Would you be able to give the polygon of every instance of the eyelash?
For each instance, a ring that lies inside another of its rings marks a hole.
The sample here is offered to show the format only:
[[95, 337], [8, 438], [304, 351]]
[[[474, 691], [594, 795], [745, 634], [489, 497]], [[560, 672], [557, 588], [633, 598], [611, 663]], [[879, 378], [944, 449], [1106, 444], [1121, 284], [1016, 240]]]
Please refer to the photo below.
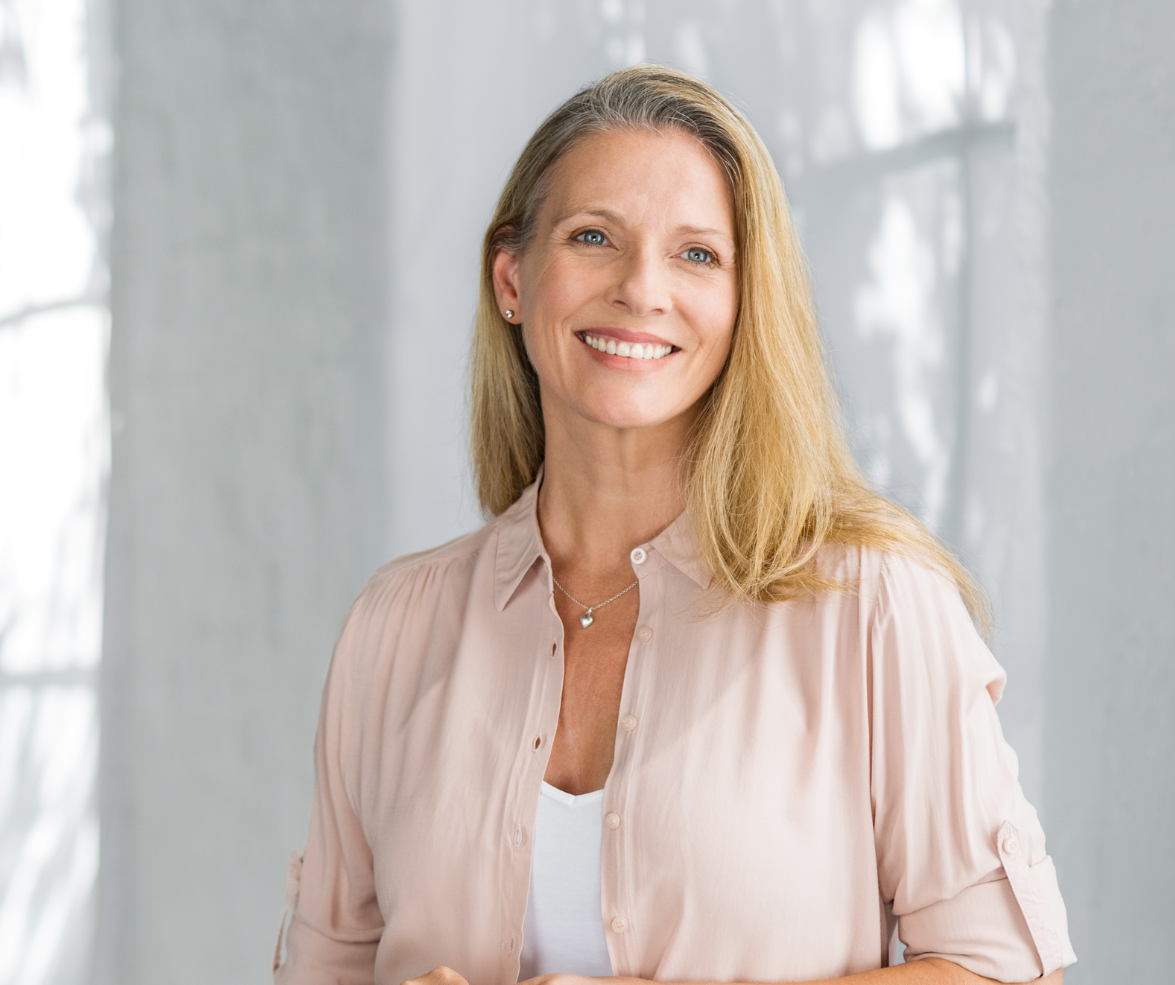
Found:
[[[574, 235], [573, 239], [588, 246], [604, 246], [608, 238], [599, 229], [586, 229]], [[706, 254], [709, 259], [702, 261], [689, 261], [694, 265], [711, 268], [719, 265], [719, 260], [716, 254], [710, 249], [699, 247], [689, 247], [679, 255], [683, 256], [695, 251]], [[604, 241], [603, 243], [587, 243], [583, 237], [594, 234], [601, 237]]]

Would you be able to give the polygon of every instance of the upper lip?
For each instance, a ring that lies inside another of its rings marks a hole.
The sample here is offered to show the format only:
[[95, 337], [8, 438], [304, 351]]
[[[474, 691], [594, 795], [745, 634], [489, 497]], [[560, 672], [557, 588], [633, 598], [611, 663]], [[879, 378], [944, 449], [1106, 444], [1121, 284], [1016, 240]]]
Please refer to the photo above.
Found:
[[579, 336], [589, 335], [598, 338], [614, 339], [618, 342], [622, 342], [674, 346], [670, 342], [652, 334], [608, 327], [601, 327], [580, 330], [575, 333]]

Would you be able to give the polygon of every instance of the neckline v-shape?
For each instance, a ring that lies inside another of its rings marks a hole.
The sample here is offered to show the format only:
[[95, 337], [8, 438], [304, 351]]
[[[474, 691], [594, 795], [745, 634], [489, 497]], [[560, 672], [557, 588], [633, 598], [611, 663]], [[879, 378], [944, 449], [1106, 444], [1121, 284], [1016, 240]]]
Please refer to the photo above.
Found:
[[603, 788], [580, 795], [573, 795], [550, 784], [545, 779], [542, 783], [541, 793], [560, 804], [569, 807], [576, 807], [601, 801], [604, 792]]

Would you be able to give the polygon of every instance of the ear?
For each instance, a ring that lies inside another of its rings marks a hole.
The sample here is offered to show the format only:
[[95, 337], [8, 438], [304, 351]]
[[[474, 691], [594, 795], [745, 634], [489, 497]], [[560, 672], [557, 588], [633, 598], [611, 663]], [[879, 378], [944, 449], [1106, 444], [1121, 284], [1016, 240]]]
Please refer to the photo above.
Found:
[[517, 253], [500, 248], [494, 255], [491, 263], [494, 290], [499, 309], [504, 314], [506, 310], [513, 310], [513, 316], [506, 319], [513, 324], [522, 324], [522, 315], [520, 297], [520, 272], [521, 258]]

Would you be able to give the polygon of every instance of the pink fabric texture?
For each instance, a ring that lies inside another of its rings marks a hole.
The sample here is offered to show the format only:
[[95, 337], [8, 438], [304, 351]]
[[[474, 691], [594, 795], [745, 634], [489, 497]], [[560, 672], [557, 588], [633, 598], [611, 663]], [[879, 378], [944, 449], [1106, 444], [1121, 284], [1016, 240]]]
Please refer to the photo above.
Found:
[[[615, 974], [670, 981], [804, 981], [852, 974], [887, 964], [892, 926], [907, 945], [906, 960], [936, 954], [998, 981], [1025, 982], [1074, 961], [1055, 875], [1036, 813], [1019, 789], [1016, 756], [1004, 741], [995, 709], [1006, 677], [977, 634], [953, 584], [911, 560], [866, 550], [830, 550], [823, 562], [850, 590], [780, 604], [713, 607], [708, 575], [683, 516], [648, 544], [633, 573], [640, 581], [640, 612], [625, 676], [613, 767], [605, 787], [603, 810], [621, 819], [603, 835], [601, 916]], [[395, 560], [373, 576], [346, 620], [329, 672], [315, 747], [316, 780], [310, 830], [278, 982], [398, 984], [442, 964], [454, 968], [475, 985], [516, 982], [529, 883], [530, 837], [562, 692], [562, 633], [536, 517], [533, 485], [511, 509], [481, 530], [435, 550]]]

